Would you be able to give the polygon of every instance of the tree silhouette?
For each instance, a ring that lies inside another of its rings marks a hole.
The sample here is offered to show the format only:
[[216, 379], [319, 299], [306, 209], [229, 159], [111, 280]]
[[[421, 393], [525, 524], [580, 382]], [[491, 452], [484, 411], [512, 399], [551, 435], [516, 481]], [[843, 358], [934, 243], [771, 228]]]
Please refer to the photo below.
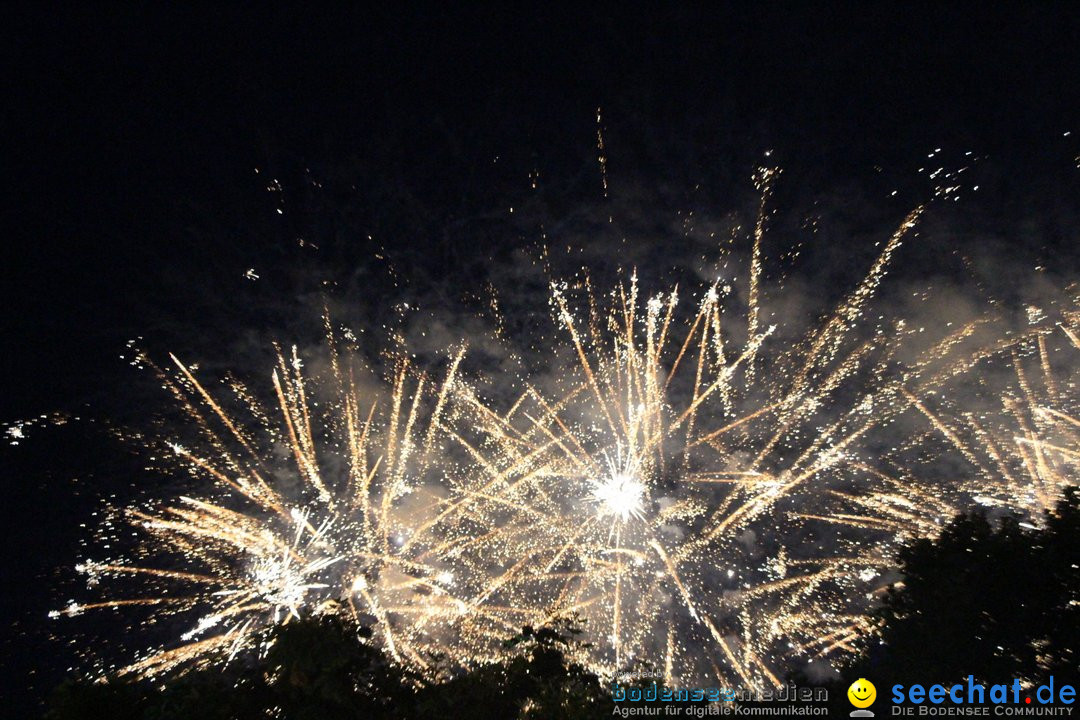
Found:
[[69, 679], [54, 689], [50, 696], [47, 710], [45, 716], [46, 720], [139, 720], [144, 717], [145, 699], [140, 688], [125, 682], [115, 680], [102, 683], [94, 683]]
[[871, 647], [863, 662], [864, 670], [898, 683], [952, 682], [974, 675], [977, 681], [1004, 682], [1013, 678], [1035, 681], [1052, 674], [1063, 682], [1077, 675], [1077, 602], [1080, 598], [1080, 551], [1080, 507], [1076, 488], [1068, 490], [1053, 512], [1047, 512], [1043, 528], [1022, 524], [1014, 517], [1005, 517], [995, 525], [981, 512], [959, 516], [947, 525], [937, 540], [917, 540], [899, 554], [904, 580], [891, 588], [878, 614], [880, 645]]
[[196, 670], [168, 679], [163, 689], [148, 681], [111, 680], [107, 682], [69, 681], [57, 688], [50, 699], [46, 720], [243, 720], [272, 717], [290, 720], [351, 720], [360, 718], [376, 720], [419, 717], [490, 718], [559, 718], [568, 720], [610, 716], [614, 703], [596, 675], [568, 659], [566, 654], [582, 644], [582, 630], [568, 619], [540, 628], [527, 627], [504, 645], [517, 651], [508, 660], [450, 672], [452, 679], [437, 683], [427, 681], [393, 662], [383, 651], [367, 642], [372, 632], [338, 615], [326, 615], [283, 624], [269, 633], [267, 654], [221, 668]]
[[563, 619], [538, 629], [526, 625], [518, 635], [504, 643], [508, 647], [517, 648], [521, 653], [506, 661], [483, 665], [446, 682], [426, 688], [421, 694], [417, 708], [417, 717], [453, 717], [465, 720], [492, 718], [550, 718], [558, 720], [573, 720], [610, 716], [614, 707], [610, 691], [603, 687], [598, 677], [579, 664], [567, 659], [566, 653], [583, 642], [578, 637], [584, 633], [574, 619]]
[[[894, 684], [949, 685], [973, 676], [978, 684], [1010, 683], [1014, 678], [1042, 684], [1052, 675], [1056, 685], [1080, 683], [1080, 493], [1070, 487], [1039, 529], [1008, 516], [995, 522], [979, 511], [958, 516], [947, 525], [937, 539], [918, 539], [900, 551], [899, 558], [903, 579], [891, 586], [880, 608], [875, 612], [876, 629], [859, 655], [841, 669], [841, 679], [829, 685], [830, 705], [837, 717], [851, 710], [844, 693], [853, 681], [863, 676], [878, 684], [879, 703], [888, 699], [886, 688]], [[797, 672], [791, 679], [799, 685], [818, 685]]]
[[336, 614], [283, 625], [276, 632], [265, 662], [278, 704], [288, 718], [299, 720], [329, 718], [394, 718], [407, 716], [401, 711], [411, 706], [414, 686], [419, 681], [389, 659], [381, 650], [363, 641], [372, 635], [367, 628], [357, 627]]

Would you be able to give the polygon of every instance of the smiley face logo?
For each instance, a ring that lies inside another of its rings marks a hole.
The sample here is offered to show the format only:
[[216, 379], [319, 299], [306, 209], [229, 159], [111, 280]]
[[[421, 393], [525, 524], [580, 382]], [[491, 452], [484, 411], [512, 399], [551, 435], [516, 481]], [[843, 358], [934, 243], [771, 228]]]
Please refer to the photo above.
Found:
[[872, 683], [864, 678], [859, 678], [849, 687], [847, 692], [848, 698], [852, 705], [858, 708], [866, 708], [873, 704], [876, 698], [876, 688]]

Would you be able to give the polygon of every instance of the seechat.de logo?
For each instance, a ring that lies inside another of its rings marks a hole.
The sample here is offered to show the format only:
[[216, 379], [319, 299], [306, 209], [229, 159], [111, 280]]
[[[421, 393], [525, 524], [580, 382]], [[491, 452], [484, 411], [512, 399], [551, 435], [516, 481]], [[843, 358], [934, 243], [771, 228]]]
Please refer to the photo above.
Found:
[[[1017, 678], [1008, 683], [992, 684], [988, 686], [975, 680], [974, 676], [968, 675], [965, 681], [948, 685], [938, 684], [927, 686], [920, 684], [905, 685], [897, 684], [892, 686], [892, 700], [893, 704], [932, 705], [1021, 705], [1033, 711], [1044, 705], [1073, 705], [1076, 699], [1076, 688], [1071, 685], [1058, 681], [1051, 675], [1039, 686], [1026, 686]], [[1029, 714], [1046, 714], [1039, 712], [1022, 713], [1013, 708], [1000, 708], [994, 713], [1000, 715]], [[897, 713], [893, 714], [914, 714], [909, 712]]]

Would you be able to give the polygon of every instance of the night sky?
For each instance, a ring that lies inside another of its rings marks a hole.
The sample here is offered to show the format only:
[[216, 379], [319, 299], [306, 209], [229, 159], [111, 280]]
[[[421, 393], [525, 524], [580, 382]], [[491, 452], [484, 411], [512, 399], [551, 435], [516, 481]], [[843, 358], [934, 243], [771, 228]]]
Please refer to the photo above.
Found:
[[[228, 10], [16, 8], [4, 12], [2, 137], [4, 202], [0, 424], [57, 412], [84, 419], [58, 428], [30, 428], [20, 445], [0, 444], [3, 692], [6, 712], [25, 713], [76, 662], [64, 628], [45, 619], [78, 585], [71, 567], [103, 496], [128, 493], [138, 459], [104, 433], [105, 426], [145, 422], [153, 393], [121, 357], [133, 337], [153, 353], [175, 350], [224, 365], [253, 358], [251, 346], [280, 337], [317, 338], [321, 329], [311, 307], [327, 292], [361, 326], [383, 323], [391, 304], [413, 297], [466, 314], [475, 292], [535, 244], [539, 229], [611, 265], [648, 263], [642, 282], [661, 282], [700, 250], [675, 230], [688, 212], [718, 220], [752, 213], [757, 194], [749, 178], [765, 158], [784, 169], [772, 232], [796, 234], [810, 216], [826, 226], [801, 271], [824, 305], [873, 258], [871, 244], [932, 193], [928, 154], [939, 152], [945, 166], [972, 166], [961, 202], [936, 206], [897, 273], [902, 283], [936, 282], [973, 296], [1023, 301], [1011, 270], [1046, 266], [1055, 286], [1076, 280], [1080, 255], [1080, 11], [1070, 4], [808, 5], [753, 4], [696, 10], [661, 8], [639, 12], [413, 8], [379, 12], [307, 10], [254, 15]], [[596, 147], [598, 106], [602, 114], [610, 192], [604, 197]]]

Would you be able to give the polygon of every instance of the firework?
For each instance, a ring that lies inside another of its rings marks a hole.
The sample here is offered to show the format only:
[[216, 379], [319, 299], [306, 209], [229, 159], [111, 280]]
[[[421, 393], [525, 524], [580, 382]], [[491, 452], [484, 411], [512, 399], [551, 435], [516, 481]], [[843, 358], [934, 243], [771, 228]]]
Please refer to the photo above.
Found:
[[[825, 602], [824, 585], [843, 581], [852, 565], [875, 568], [882, 560], [829, 561], [817, 569], [769, 561], [750, 539], [760, 535], [763, 548], [781, 548], [800, 532], [783, 507], [817, 495], [855, 454], [849, 451], [862, 435], [908, 406], [899, 384], [882, 381], [892, 356], [888, 343], [859, 341], [855, 329], [892, 256], [919, 214], [915, 212], [902, 223], [866, 276], [825, 322], [783, 353], [768, 345], [776, 326], [760, 327], [759, 273], [753, 273], [748, 311], [732, 321], [723, 304], [731, 289], [718, 284], [703, 291], [688, 312], [681, 312], [676, 290], [641, 300], [636, 278], [598, 299], [587, 277], [575, 285], [553, 284], [552, 311], [566, 344], [551, 351], [572, 367], [533, 384], [505, 409], [490, 408], [461, 387], [470, 434], [453, 432], [488, 475], [489, 491], [515, 498], [519, 511], [499, 524], [526, 524], [532, 531], [500, 549], [508, 566], [498, 589], [499, 604], [547, 609], [540, 622], [571, 613], [586, 619], [594, 635], [604, 638], [584, 660], [607, 674], [641, 661], [663, 668], [668, 681], [713, 678], [754, 688], [779, 682], [771, 667], [783, 657], [775, 644], [805, 630], [814, 605], [796, 600], [803, 595]], [[788, 602], [771, 605], [779, 614], [770, 632], [759, 633], [751, 619], [783, 589]]]
[[144, 676], [222, 661], [261, 643], [265, 628], [307, 614], [343, 608], [374, 627], [392, 657], [424, 666], [436, 651], [461, 657], [479, 635], [499, 637], [520, 626], [497, 609], [469, 600], [483, 594], [482, 570], [470, 566], [459, 548], [483, 535], [499, 539], [503, 529], [481, 527], [460, 481], [447, 477], [453, 463], [432, 467], [432, 459], [440, 453], [438, 426], [446, 410], [461, 352], [452, 357], [440, 385], [411, 369], [405, 356], [392, 358], [393, 376], [381, 392], [362, 392], [355, 352], [339, 353], [333, 333], [328, 331], [329, 367], [315, 397], [295, 347], [289, 356], [279, 350], [272, 378], [274, 407], [258, 404], [252, 391], [234, 379], [224, 380], [231, 402], [216, 398], [192, 369], [173, 357], [174, 372], [153, 368], [199, 432], [196, 449], [168, 441], [173, 470], [188, 471], [206, 492], [149, 509], [131, 508], [124, 512], [148, 540], [132, 558], [83, 562], [79, 567], [94, 585], [106, 577], [135, 576], [145, 581], [137, 597], [108, 599], [84, 605], [73, 602], [59, 614], [74, 615], [92, 609], [142, 606], [154, 609], [154, 623], [165, 616], [188, 625], [177, 644], [154, 649], [116, 672]]
[[[131, 577], [131, 594], [71, 605], [56, 614], [73, 615], [96, 608], [144, 608], [152, 622], [184, 624], [177, 640], [149, 649], [115, 673], [147, 676], [224, 662], [241, 652], [262, 652], [267, 628], [318, 612], [351, 612], [395, 660], [437, 676], [443, 658], [464, 667], [502, 657], [502, 641], [522, 628], [573, 616], [597, 642], [573, 650], [578, 660], [606, 676], [644, 663], [662, 669], [668, 683], [711, 682], [754, 688], [775, 685], [791, 660], [852, 651], [869, 626], [864, 613], [890, 578], [892, 546], [912, 536], [931, 534], [969, 497], [999, 507], [1045, 507], [1074, 469], [1078, 416], [1067, 400], [1074, 386], [1056, 376], [1045, 331], [1034, 331], [964, 354], [958, 351], [985, 321], [970, 323], [906, 364], [897, 359], [906, 333], [873, 325], [865, 312], [922, 208], [905, 217], [860, 282], [811, 330], [799, 332], [769, 312], [762, 243], [773, 170], [757, 176], [762, 201], [754, 231], [746, 300], [723, 278], [681, 300], [677, 287], [645, 298], [634, 275], [599, 294], [588, 275], [551, 285], [550, 310], [561, 341], [540, 349], [543, 372], [497, 379], [470, 374], [464, 348], [449, 349], [438, 373], [415, 366], [404, 351], [386, 357], [387, 378], [378, 379], [326, 319], [326, 348], [308, 370], [298, 350], [279, 350], [265, 397], [229, 375], [215, 388], [175, 357], [168, 372], [149, 363], [198, 433], [190, 442], [168, 439], [169, 472], [190, 474], [193, 489], [170, 502], [123, 511], [147, 541], [133, 554], [80, 564], [91, 583]], [[948, 406], [948, 390], [979, 366], [1009, 356], [1019, 392], [1004, 397], [1004, 424]], [[907, 453], [924, 451], [932, 434], [946, 442], [931, 455], [958, 454], [976, 466], [978, 479], [947, 495], [921, 481]], [[864, 444], [875, 429], [914, 415], [930, 425], [902, 447], [868, 463]], [[524, 387], [505, 402], [484, 397], [480, 387]], [[1024, 364], [1033, 357], [1044, 379], [1036, 389]], [[1076, 347], [1075, 314], [1061, 328]]]
[[[868, 430], [908, 404], [890, 384], [882, 382], [891, 354], [886, 343], [859, 340], [854, 330], [896, 250], [920, 214], [906, 217], [864, 279], [822, 324], [793, 347], [768, 345], [776, 327], [762, 323], [761, 225], [755, 234], [749, 305], [733, 321], [724, 306], [733, 289], [719, 282], [703, 290], [686, 313], [675, 290], [642, 300], [635, 277], [599, 299], [589, 284], [552, 284], [551, 304], [566, 345], [551, 348], [554, 380], [534, 383], [507, 409], [486, 403], [459, 372], [464, 350], [453, 352], [439, 383], [411, 366], [405, 353], [390, 359], [390, 379], [370, 392], [352, 351], [341, 352], [327, 319], [328, 367], [306, 374], [299, 353], [278, 350], [270, 407], [234, 377], [223, 380], [229, 400], [219, 400], [187, 365], [172, 357], [174, 371], [155, 370], [200, 433], [194, 443], [169, 442], [171, 457], [205, 489], [163, 505], [125, 511], [149, 541], [134, 557], [83, 562], [92, 584], [105, 577], [136, 576], [147, 585], [135, 596], [69, 605], [62, 614], [139, 605], [187, 624], [177, 643], [151, 649], [117, 672], [146, 676], [226, 660], [242, 650], [258, 649], [265, 628], [308, 613], [344, 608], [372, 627], [393, 658], [425, 669], [437, 653], [465, 666], [499, 656], [499, 641], [523, 626], [575, 615], [603, 640], [583, 660], [607, 674], [641, 661], [663, 666], [669, 680], [714, 677], [755, 687], [777, 682], [774, 647], [807, 611], [789, 602], [766, 634], [752, 632], [747, 613], [763, 609], [779, 588], [822, 599], [824, 579], [842, 577], [842, 562], [802, 573], [797, 558], [783, 568], [751, 545], [756, 533], [765, 549], [782, 548], [796, 529], [776, 507], [817, 490], [849, 460], [849, 448]], [[714, 649], [723, 662], [691, 649], [699, 641]]]
[[[963, 356], [908, 396], [913, 410], [926, 426], [881, 464], [894, 466], [890, 473], [869, 469], [877, 480], [868, 491], [835, 494], [840, 508], [824, 519], [858, 528], [880, 531], [900, 542], [916, 537], [934, 536], [947, 520], [974, 503], [996, 512], [1019, 513], [1030, 523], [1041, 523], [1044, 511], [1051, 509], [1065, 487], [1074, 484], [1080, 457], [1080, 416], [1073, 356], [1080, 350], [1080, 313], [1066, 309], [1057, 325], [1046, 325], [1043, 311], [1033, 307], [1028, 309], [1030, 328]], [[915, 454], [937, 458], [946, 453], [957, 458], [959, 468], [943, 486], [934, 486], [912, 472], [919, 464]]]
[[[864, 476], [855, 488], [828, 490], [822, 509], [798, 514], [805, 520], [825, 522], [841, 529], [845, 543], [855, 547], [858, 560], [830, 579], [849, 590], [846, 598], [838, 596], [821, 608], [813, 624], [787, 627], [786, 636], [807, 638], [795, 651], [811, 656], [855, 651], [872, 626], [864, 612], [888, 588], [892, 560], [900, 546], [917, 538], [936, 537], [950, 519], [976, 505], [991, 515], [1015, 515], [1029, 528], [1040, 524], [1066, 488], [1076, 483], [1080, 442], [1074, 353], [1080, 349], [1077, 311], [1066, 309], [1057, 325], [1048, 325], [1041, 309], [1028, 308], [1028, 327], [1018, 332], [998, 332], [999, 338], [970, 350], [960, 350], [977, 326], [993, 325], [991, 318], [981, 318], [940, 343], [915, 364], [923, 372], [906, 375], [904, 392], [916, 428], [910, 439], [877, 459], [878, 467], [855, 463]], [[782, 625], [797, 616], [782, 611], [789, 598], [770, 617]], [[862, 607], [850, 601], [862, 592], [869, 602]], [[820, 603], [824, 595], [815, 592], [808, 602]], [[837, 613], [837, 608], [848, 608], [851, 614]], [[870, 570], [877, 562], [880, 572]]]

